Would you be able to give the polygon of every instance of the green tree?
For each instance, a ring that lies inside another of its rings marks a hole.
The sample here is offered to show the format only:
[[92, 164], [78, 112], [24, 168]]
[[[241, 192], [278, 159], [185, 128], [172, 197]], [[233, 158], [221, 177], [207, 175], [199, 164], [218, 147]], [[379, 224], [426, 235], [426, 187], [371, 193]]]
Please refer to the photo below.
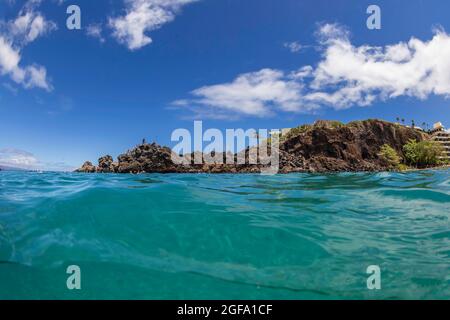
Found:
[[440, 158], [443, 154], [443, 149], [442, 145], [437, 142], [433, 141], [424, 141], [418, 142], [415, 140], [410, 140], [403, 148], [405, 155], [406, 160], [408, 164], [417, 167], [422, 167], [433, 166], [438, 165], [443, 163]]
[[419, 156], [417, 144], [418, 144], [416, 140], [409, 140], [409, 142], [405, 145], [404, 145], [403, 149], [407, 163], [411, 165], [417, 165]]
[[379, 155], [380, 159], [384, 162], [391, 168], [399, 168], [401, 162], [401, 158], [400, 157], [397, 153], [390, 145], [386, 144], [385, 144], [381, 147]]

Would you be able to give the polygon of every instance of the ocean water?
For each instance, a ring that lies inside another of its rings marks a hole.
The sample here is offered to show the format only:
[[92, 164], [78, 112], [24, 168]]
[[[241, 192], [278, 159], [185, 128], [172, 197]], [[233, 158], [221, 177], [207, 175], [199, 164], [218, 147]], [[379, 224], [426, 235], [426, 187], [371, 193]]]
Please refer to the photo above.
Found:
[[[450, 175], [448, 170], [402, 173], [316, 174], [297, 174], [273, 176], [249, 175], [87, 175], [71, 173], [0, 172], [0, 299], [325, 299], [450, 299]], [[81, 269], [81, 290], [68, 290], [66, 268], [75, 264]], [[368, 290], [366, 268], [377, 264], [381, 270], [381, 290]]]

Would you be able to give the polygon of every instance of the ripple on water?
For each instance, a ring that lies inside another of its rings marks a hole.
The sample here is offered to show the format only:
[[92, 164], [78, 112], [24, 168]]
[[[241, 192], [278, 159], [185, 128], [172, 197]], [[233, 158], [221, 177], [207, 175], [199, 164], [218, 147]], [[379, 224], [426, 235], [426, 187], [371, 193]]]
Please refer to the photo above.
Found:
[[[399, 173], [296, 174], [273, 176], [247, 175], [196, 175], [182, 174], [114, 175], [7, 172], [0, 172], [0, 282], [5, 288], [0, 298], [15, 298], [30, 295], [37, 298], [64, 297], [67, 293], [58, 289], [56, 274], [66, 275], [63, 269], [68, 263], [80, 264], [92, 280], [91, 289], [84, 292], [84, 298], [239, 298], [243, 299], [298, 298], [450, 298], [450, 227], [450, 176], [448, 170]], [[365, 289], [366, 267], [374, 263], [383, 269], [383, 290], [375, 294]], [[121, 281], [114, 281], [120, 273]]]

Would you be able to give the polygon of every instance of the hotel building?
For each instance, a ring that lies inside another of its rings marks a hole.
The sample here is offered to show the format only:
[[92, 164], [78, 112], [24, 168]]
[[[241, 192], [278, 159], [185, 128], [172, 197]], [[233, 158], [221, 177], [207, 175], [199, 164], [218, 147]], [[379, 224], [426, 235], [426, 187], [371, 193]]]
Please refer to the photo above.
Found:
[[433, 140], [440, 143], [443, 147], [444, 149], [444, 154], [441, 159], [445, 159], [450, 160], [450, 131], [445, 129], [442, 123], [438, 122], [433, 125], [433, 129], [430, 132], [432, 139]]

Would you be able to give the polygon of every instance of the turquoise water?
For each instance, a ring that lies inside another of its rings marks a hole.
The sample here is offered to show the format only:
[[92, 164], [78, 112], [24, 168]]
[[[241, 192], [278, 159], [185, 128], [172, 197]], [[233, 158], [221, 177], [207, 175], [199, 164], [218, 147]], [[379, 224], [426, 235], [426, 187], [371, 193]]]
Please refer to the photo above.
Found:
[[[405, 173], [343, 174], [318, 175], [300, 174], [273, 176], [247, 175], [92, 175], [47, 173], [0, 172], [0, 299], [30, 298], [35, 299], [335, 299], [450, 299], [450, 173], [444, 170]], [[77, 264], [81, 269], [81, 290], [69, 291], [66, 286], [66, 267]], [[368, 291], [366, 268], [370, 265], [380, 265], [382, 290]]]

